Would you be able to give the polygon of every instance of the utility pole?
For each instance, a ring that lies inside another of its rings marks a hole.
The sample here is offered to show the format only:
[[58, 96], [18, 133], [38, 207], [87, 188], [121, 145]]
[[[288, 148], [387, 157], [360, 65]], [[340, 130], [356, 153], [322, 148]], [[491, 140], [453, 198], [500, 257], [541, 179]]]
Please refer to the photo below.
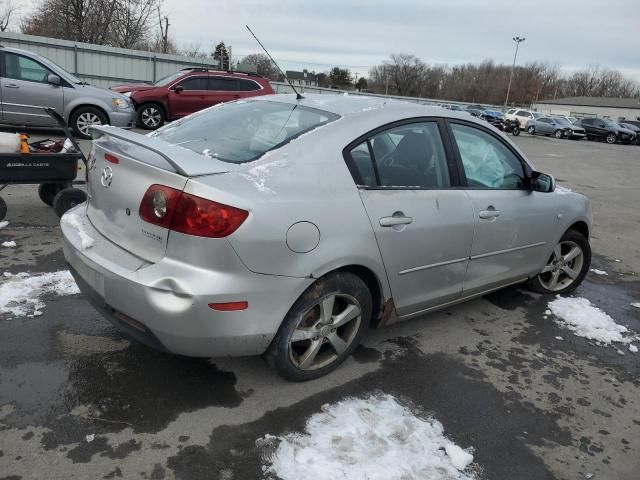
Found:
[[513, 37], [513, 41], [516, 43], [516, 47], [509, 81], [507, 93], [505, 100], [503, 111], [506, 111], [510, 92], [513, 77], [518, 49], [520, 43], [525, 41], [525, 38], [516, 36], [517, 37]]

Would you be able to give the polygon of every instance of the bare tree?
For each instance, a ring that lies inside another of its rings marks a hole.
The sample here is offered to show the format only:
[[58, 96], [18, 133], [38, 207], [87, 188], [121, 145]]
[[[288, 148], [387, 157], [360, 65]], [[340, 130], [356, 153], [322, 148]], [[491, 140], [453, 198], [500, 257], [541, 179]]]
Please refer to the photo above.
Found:
[[279, 79], [279, 73], [276, 67], [267, 55], [259, 53], [260, 54], [251, 54], [244, 57], [240, 63], [239, 70], [248, 71], [254, 71], [258, 74], [264, 77], [275, 80]]
[[[390, 60], [372, 68], [369, 73], [369, 90], [382, 93], [388, 93], [500, 105], [504, 102], [511, 66], [496, 64], [491, 60], [486, 60], [480, 63], [449, 66], [428, 65], [412, 55], [401, 54], [391, 56]], [[539, 62], [516, 66], [510, 98], [514, 105], [529, 105], [541, 100], [569, 96], [589, 96], [636, 97], [640, 96], [640, 86], [637, 82], [627, 79], [618, 71], [593, 67], [568, 75], [562, 76], [557, 66]]]
[[0, 4], [0, 31], [6, 31], [9, 25], [11, 18], [18, 10], [18, 8], [15, 3], [11, 0], [3, 0]]
[[161, 4], [161, 0], [40, 0], [33, 12], [23, 20], [21, 28], [23, 33], [45, 36], [76, 41], [127, 48], [143, 48], [151, 45], [151, 30], [156, 27], [152, 15]]

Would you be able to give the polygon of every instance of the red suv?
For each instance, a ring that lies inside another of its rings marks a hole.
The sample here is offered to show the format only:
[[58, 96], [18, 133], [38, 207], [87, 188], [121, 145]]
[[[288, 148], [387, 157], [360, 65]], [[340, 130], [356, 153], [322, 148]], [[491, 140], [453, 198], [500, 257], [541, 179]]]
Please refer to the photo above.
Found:
[[237, 72], [226, 72], [197, 67], [184, 69], [161, 79], [151, 85], [142, 83], [116, 86], [110, 88], [130, 97], [137, 110], [137, 126], [150, 130], [154, 130], [162, 126], [165, 120], [173, 120], [219, 103], [230, 101], [242, 98], [275, 93], [268, 80], [260, 75]]

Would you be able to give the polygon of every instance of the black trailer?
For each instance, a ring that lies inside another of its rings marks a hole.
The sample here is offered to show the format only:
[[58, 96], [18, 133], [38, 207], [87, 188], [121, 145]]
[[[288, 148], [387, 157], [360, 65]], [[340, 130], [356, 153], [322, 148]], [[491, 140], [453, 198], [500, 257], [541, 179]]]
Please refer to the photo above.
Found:
[[[0, 192], [9, 184], [40, 184], [38, 191], [41, 200], [46, 204], [54, 207], [56, 214], [60, 217], [69, 209], [86, 200], [86, 193], [73, 185], [84, 184], [84, 181], [76, 181], [78, 170], [78, 162], [83, 161], [86, 167], [86, 159], [64, 120], [54, 109], [44, 108], [58, 123], [73, 146], [67, 152], [27, 153], [0, 153]], [[6, 203], [0, 195], [0, 222], [6, 217], [7, 209]], [[42, 142], [30, 144], [35, 150]]]

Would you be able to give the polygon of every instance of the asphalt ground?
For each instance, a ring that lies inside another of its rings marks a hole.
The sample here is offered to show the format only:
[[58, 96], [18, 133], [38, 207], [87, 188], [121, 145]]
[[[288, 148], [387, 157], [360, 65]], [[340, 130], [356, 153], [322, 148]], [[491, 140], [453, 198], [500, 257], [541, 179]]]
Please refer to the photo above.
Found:
[[[640, 355], [596, 345], [557, 326], [550, 318], [543, 318], [549, 298], [516, 287], [385, 329], [371, 331], [353, 357], [334, 373], [315, 381], [296, 385], [280, 379], [261, 358], [195, 359], [164, 354], [127, 340], [94, 310], [81, 295], [46, 297], [42, 317], [9, 319], [0, 315], [0, 479], [174, 479], [261, 479], [265, 453], [255, 442], [263, 436], [303, 430], [305, 421], [325, 404], [382, 391], [443, 423], [446, 433], [457, 445], [475, 447], [474, 457], [485, 479], [639, 479], [640, 473]], [[584, 296], [634, 332], [640, 332], [640, 310], [629, 305], [640, 300], [640, 191], [640, 147], [522, 135], [514, 139], [540, 171], [555, 175], [559, 184], [589, 195], [594, 206], [593, 267], [606, 271], [608, 276], [589, 274], [575, 295]], [[0, 249], [0, 271], [40, 273], [65, 269], [57, 216], [38, 199], [36, 186], [10, 186], [1, 193], [8, 203], [10, 225], [0, 232], [0, 241], [16, 240], [17, 248]], [[31, 137], [56, 136], [57, 132], [33, 131]]]

